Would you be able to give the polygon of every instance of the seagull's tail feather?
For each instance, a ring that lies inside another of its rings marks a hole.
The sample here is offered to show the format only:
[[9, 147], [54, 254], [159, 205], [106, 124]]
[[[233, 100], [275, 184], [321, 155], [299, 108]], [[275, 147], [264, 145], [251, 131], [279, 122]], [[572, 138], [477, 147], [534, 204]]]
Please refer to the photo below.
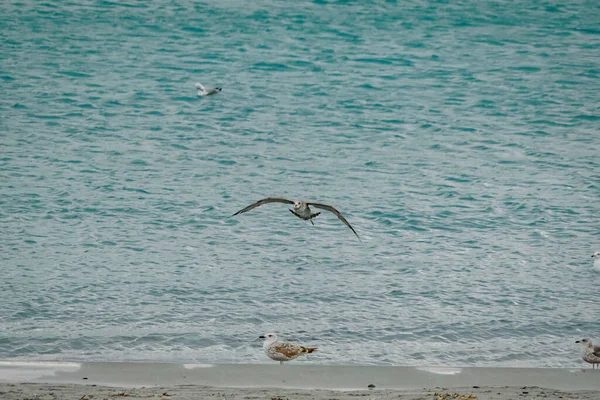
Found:
[[317, 351], [319, 349], [315, 348], [310, 348], [302, 347], [303, 353], [305, 353], [309, 354]]

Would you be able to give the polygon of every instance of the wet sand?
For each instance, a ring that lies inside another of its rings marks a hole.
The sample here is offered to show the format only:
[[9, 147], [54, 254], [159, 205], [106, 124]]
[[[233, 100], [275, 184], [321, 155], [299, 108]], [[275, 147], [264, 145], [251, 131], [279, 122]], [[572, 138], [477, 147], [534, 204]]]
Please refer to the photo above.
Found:
[[112, 399], [129, 397], [139, 399], [195, 399], [216, 398], [239, 399], [328, 399], [345, 400], [361, 398], [374, 399], [484, 400], [533, 399], [573, 399], [588, 400], [600, 398], [600, 370], [582, 369], [504, 368], [441, 368], [305, 365], [299, 364], [283, 365], [221, 365], [141, 363], [72, 363], [0, 362], [0, 398], [8, 400], [27, 399]]

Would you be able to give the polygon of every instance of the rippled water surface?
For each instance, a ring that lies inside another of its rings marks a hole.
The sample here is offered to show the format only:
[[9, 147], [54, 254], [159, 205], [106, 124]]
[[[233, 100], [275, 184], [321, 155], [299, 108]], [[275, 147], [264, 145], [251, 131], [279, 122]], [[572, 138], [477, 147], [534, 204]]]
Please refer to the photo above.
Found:
[[[91, 1], [69, 2], [4, 2], [0, 16], [0, 261], [0, 359], [149, 360], [213, 363], [267, 363], [256, 336], [271, 331], [321, 350], [297, 362], [331, 364], [581, 366], [580, 349], [573, 342], [585, 335], [600, 340], [598, 281], [589, 256], [600, 249], [600, 27], [600, 7], [596, 1], [313, 1]], [[322, 201], [336, 205], [361, 236], [362, 243], [332, 214], [325, 212], [311, 225], [292, 216], [283, 204], [267, 205], [236, 217], [230, 215], [252, 202], [269, 195]], [[193, 84], [224, 87], [218, 96], [198, 98]]]

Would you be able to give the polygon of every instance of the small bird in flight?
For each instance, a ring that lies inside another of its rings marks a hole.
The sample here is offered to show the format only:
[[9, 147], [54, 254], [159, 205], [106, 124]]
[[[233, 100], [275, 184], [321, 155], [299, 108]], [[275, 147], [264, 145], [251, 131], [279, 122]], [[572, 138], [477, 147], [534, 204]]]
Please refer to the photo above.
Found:
[[263, 350], [268, 357], [276, 361], [279, 361], [282, 366], [284, 361], [291, 361], [303, 354], [309, 354], [317, 351], [317, 348], [309, 348], [283, 341], [278, 339], [277, 335], [274, 333], [269, 333], [263, 336], [259, 336], [260, 339], [264, 339]]
[[198, 90], [197, 95], [200, 96], [204, 96], [217, 94], [221, 92], [222, 88], [218, 87], [213, 89], [207, 90], [201, 83], [197, 82], [196, 84], [195, 82], [195, 86]]
[[302, 220], [308, 220], [314, 225], [312, 219], [321, 214], [320, 212], [312, 213], [311, 206], [329, 211], [336, 215], [344, 224], [352, 230], [359, 240], [361, 239], [356, 232], [348, 222], [338, 210], [332, 206], [324, 203], [300, 201], [295, 201], [279, 197], [269, 197], [258, 201], [235, 213], [233, 216], [246, 212], [264, 204], [273, 203], [278, 203], [293, 204], [293, 210], [289, 209], [290, 212]]

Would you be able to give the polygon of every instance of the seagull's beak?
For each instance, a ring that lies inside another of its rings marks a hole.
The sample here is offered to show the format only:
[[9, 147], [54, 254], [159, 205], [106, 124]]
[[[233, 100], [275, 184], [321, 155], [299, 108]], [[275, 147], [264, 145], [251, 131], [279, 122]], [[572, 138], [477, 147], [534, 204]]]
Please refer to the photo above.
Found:
[[265, 339], [265, 336], [260, 336], [257, 338], [261, 339]]
[[574, 343], [580, 343], [582, 342], [578, 340]]

